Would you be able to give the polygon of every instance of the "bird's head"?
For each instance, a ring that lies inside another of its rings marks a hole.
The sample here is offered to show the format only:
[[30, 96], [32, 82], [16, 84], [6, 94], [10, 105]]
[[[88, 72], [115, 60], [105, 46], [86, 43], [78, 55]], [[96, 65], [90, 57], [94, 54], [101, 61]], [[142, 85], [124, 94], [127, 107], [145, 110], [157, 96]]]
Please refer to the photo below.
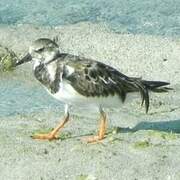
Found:
[[55, 41], [45, 38], [40, 38], [42, 39], [37, 39], [37, 40], [33, 42], [29, 48], [29, 52], [21, 59], [17, 61], [16, 66], [30, 61], [33, 60], [36, 65], [39, 64], [43, 63], [47, 63], [52, 60], [56, 58], [59, 54], [59, 47], [56, 43]]

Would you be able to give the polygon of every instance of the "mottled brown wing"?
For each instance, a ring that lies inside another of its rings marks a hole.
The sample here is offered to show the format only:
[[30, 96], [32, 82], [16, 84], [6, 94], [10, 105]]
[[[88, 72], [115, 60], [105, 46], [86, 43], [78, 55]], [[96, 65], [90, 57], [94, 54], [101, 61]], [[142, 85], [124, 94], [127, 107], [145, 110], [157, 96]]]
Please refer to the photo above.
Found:
[[72, 62], [72, 61], [67, 62], [64, 69], [68, 69], [68, 67], [74, 68], [74, 72], [70, 74], [65, 70], [64, 77], [67, 81], [68, 80], [75, 90], [84, 96], [91, 97], [98, 96], [103, 96], [105, 97], [109, 95], [119, 95], [119, 96], [124, 102], [126, 95], [126, 93], [131, 91], [135, 91], [135, 87], [133, 86], [131, 82], [128, 82], [128, 77], [122, 74], [113, 68], [102, 63], [96, 61], [88, 60], [89, 59], [83, 60], [79, 59]]
[[[92, 60], [68, 54], [61, 54], [62, 58], [59, 62], [64, 64], [63, 73], [63, 78], [68, 81], [73, 87], [76, 91], [83, 95], [88, 97], [101, 96], [105, 96], [117, 94], [124, 103], [126, 96], [127, 93], [131, 92], [135, 92], [139, 91], [141, 93], [142, 101], [142, 105], [145, 101], [146, 112], [148, 112], [149, 104], [149, 98], [148, 89], [144, 84], [141, 78], [135, 78], [126, 76], [118, 71], [112, 67], [97, 61]], [[70, 73], [68, 67], [70, 67]]]

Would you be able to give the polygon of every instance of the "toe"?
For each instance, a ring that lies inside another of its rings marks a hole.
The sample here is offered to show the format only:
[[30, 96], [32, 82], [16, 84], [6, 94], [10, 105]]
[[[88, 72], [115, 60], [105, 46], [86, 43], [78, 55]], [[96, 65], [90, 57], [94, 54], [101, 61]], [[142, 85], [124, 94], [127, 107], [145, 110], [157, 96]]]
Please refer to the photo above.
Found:
[[97, 143], [101, 141], [102, 139], [98, 137], [100, 136], [89, 136], [91, 137], [86, 137], [82, 138], [82, 141], [86, 143]]
[[58, 136], [57, 135], [53, 135], [50, 133], [48, 134], [36, 134], [32, 136], [31, 135], [32, 139], [43, 140], [54, 140], [58, 139]]

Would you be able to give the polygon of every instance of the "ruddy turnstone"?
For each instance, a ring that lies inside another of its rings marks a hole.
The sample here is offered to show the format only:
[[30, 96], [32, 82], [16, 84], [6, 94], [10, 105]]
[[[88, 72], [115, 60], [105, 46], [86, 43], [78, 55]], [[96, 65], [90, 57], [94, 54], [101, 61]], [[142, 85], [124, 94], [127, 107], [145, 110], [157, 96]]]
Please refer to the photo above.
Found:
[[53, 97], [65, 103], [65, 110], [64, 119], [59, 123], [57, 127], [47, 134], [37, 134], [32, 137], [35, 139], [45, 139], [50, 140], [57, 139], [59, 130], [68, 122], [69, 118], [68, 105], [79, 105], [83, 106], [89, 104], [99, 107], [100, 117], [100, 127], [97, 135], [87, 138], [87, 142], [94, 142], [102, 140], [105, 136], [107, 125], [107, 118], [106, 114], [103, 110], [103, 107], [108, 106], [115, 106], [120, 108], [122, 104], [131, 94], [140, 93], [142, 100], [142, 105], [145, 104], [146, 113], [148, 112], [149, 104], [149, 91], [158, 92], [166, 92], [169, 88], [163, 86], [169, 85], [169, 82], [155, 81], [150, 81], [142, 80], [141, 78], [129, 77], [123, 74], [114, 68], [103, 63], [94, 60], [60, 52], [59, 47], [55, 41], [46, 38], [42, 38], [33, 42], [29, 49], [29, 53], [23, 58], [17, 62], [17, 66], [26, 62], [33, 60], [34, 64], [33, 68], [36, 79], [42, 83], [43, 85]]

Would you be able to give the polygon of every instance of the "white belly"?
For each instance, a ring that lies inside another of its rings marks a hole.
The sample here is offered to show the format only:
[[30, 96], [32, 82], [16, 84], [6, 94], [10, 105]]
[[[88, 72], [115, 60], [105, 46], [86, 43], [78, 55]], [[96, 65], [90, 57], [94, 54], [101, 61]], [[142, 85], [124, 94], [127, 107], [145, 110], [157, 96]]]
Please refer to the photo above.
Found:
[[[122, 104], [121, 98], [119, 96], [115, 95], [116, 96], [100, 97], [87, 97], [83, 96], [74, 90], [74, 88], [69, 84], [64, 81], [65, 82], [61, 83], [61, 86], [58, 92], [54, 94], [51, 94], [53, 97], [62, 102], [70, 105], [83, 106], [92, 106], [113, 107], [120, 107]], [[135, 98], [139, 96], [139, 93], [129, 93], [127, 96], [126, 101], [132, 100], [132, 98]]]

